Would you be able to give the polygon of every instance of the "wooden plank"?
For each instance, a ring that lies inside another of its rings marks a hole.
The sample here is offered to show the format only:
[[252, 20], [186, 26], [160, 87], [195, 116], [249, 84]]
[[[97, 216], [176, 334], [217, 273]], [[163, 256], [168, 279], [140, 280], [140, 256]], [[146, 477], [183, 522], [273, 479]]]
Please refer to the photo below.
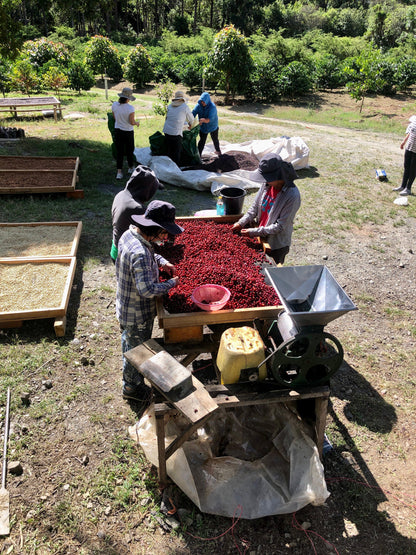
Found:
[[258, 318], [276, 318], [283, 309], [282, 305], [276, 306], [258, 307], [235, 309], [225, 309], [213, 312], [204, 311], [196, 312], [169, 314], [163, 306], [163, 299], [159, 298], [156, 301], [157, 313], [159, 324], [164, 330], [174, 328], [184, 328], [199, 325], [220, 324], [238, 322], [248, 322]]
[[[208, 414], [218, 409], [217, 403], [209, 394], [201, 382], [192, 375], [193, 392], [186, 397], [172, 403], [178, 410], [192, 422], [198, 422]], [[155, 340], [150, 340], [125, 353], [126, 358], [138, 371], [142, 373], [142, 364], [148, 360], [158, 352], [163, 351], [163, 348]]]
[[315, 440], [318, 450], [319, 455], [322, 461], [323, 455], [323, 448], [326, 423], [328, 407], [328, 396], [323, 397], [319, 397], [315, 399]]
[[8, 490], [4, 488], [0, 488], [0, 536], [4, 536], [9, 535], [10, 531], [9, 514], [9, 494]]
[[144, 377], [149, 381], [170, 401], [178, 401], [193, 392], [192, 377], [191, 372], [188, 370], [173, 357], [165, 351], [161, 351], [140, 365], [140, 370]]
[[[29, 245], [35, 245], [31, 240], [33, 236], [33, 228], [40, 227], [50, 228], [50, 236], [53, 241], [53, 228], [68, 227], [72, 227], [74, 230], [74, 235], [69, 252], [63, 255], [57, 255], [51, 252], [51, 256], [55, 259], [62, 256], [66, 258], [69, 257], [76, 256], [82, 230], [82, 221], [67, 221], [65, 222], [30, 222], [24, 223], [20, 222], [12, 223], [0, 223], [0, 244], [6, 244], [7, 233], [14, 228], [22, 230], [27, 230], [27, 240]], [[12, 257], [0, 257], [0, 261], [5, 261], [9, 258], [28, 260], [32, 260], [38, 258], [46, 258], [50, 255], [34, 256], [18, 256], [18, 254]], [[51, 246], [51, 250], [53, 250], [53, 246]]]
[[203, 325], [194, 326], [175, 328], [168, 328], [164, 330], [164, 335], [165, 343], [177, 343], [181, 342], [194, 343], [198, 343], [202, 341], [203, 335]]
[[59, 319], [55, 319], [54, 324], [54, 330], [57, 337], [64, 337], [66, 332], [66, 315]]
[[9, 312], [4, 312], [0, 313], [0, 326], [3, 321], [7, 323], [13, 321], [47, 318], [54, 318], [60, 316], [64, 316], [66, 313], [75, 272], [76, 264], [76, 257], [52, 257], [50, 258], [44, 258], [34, 259], [30, 261], [17, 258], [0, 259], [0, 264], [35, 264], [33, 265], [48, 263], [46, 264], [55, 263], [64, 264], [68, 266], [68, 271], [63, 290], [61, 301], [59, 306], [51, 307], [43, 307], [38, 309]]

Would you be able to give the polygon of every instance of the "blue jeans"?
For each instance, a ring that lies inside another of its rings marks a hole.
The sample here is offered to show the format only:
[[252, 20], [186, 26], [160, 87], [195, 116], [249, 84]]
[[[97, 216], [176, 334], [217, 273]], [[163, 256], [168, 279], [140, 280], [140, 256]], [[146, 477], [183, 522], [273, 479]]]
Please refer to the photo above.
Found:
[[[137, 325], [126, 326], [122, 331], [121, 342], [122, 352], [123, 354], [151, 338], [153, 323], [153, 319], [148, 322]], [[123, 355], [123, 387], [126, 386], [133, 388], [143, 385], [143, 378], [136, 368], [129, 363]]]

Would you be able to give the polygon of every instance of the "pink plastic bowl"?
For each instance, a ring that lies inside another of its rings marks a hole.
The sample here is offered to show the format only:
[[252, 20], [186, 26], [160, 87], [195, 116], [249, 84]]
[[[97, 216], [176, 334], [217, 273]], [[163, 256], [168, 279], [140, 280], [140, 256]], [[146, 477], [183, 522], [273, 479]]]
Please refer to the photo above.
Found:
[[205, 284], [207, 285], [202, 285], [195, 288], [191, 296], [192, 301], [200, 308], [206, 311], [216, 311], [222, 309], [228, 301], [230, 299], [231, 293], [226, 287], [214, 284]]

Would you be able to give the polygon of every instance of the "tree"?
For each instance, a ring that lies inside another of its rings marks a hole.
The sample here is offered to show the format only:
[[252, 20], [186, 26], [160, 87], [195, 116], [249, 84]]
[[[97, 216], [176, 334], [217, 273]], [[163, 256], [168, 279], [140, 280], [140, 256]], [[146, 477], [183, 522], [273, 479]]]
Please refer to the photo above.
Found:
[[109, 77], [117, 81], [121, 80], [122, 76], [122, 72], [120, 59], [117, 48], [113, 44], [109, 38], [101, 35], [94, 35], [89, 41], [85, 49], [85, 61], [90, 68], [96, 73], [100, 73], [103, 79], [104, 74], [107, 73]]
[[232, 24], [223, 28], [220, 32], [215, 35], [212, 51], [209, 56], [213, 69], [219, 71], [222, 75], [225, 82], [226, 102], [229, 102], [230, 90], [234, 98], [235, 92], [244, 93], [248, 85], [250, 73], [253, 64], [246, 39]]
[[23, 42], [19, 35], [22, 26], [13, 13], [13, 9], [19, 4], [19, 0], [2, 0], [0, 3], [0, 56], [7, 59], [15, 59], [17, 56], [22, 43]]
[[68, 85], [68, 78], [58, 67], [54, 66], [50, 66], [43, 76], [43, 83], [46, 88], [54, 90], [57, 94], [60, 89], [62, 89]]
[[153, 72], [152, 61], [149, 54], [144, 46], [139, 44], [128, 53], [124, 69], [125, 75], [127, 79], [135, 83], [139, 88], [143, 88], [145, 84], [151, 80], [153, 76]]

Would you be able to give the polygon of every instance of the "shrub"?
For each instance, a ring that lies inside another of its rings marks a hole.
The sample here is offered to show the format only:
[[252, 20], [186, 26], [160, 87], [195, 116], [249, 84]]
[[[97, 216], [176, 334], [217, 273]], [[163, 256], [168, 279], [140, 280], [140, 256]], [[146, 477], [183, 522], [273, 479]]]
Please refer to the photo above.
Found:
[[83, 90], [88, 91], [95, 83], [94, 75], [92, 73], [85, 64], [81, 62], [76, 61], [71, 64], [68, 73], [69, 87], [79, 93]]
[[342, 69], [342, 64], [334, 57], [328, 54], [324, 55], [319, 54], [314, 57], [314, 68], [313, 77], [316, 87], [321, 90], [329, 89], [330, 90], [338, 88], [345, 85], [345, 78]]
[[43, 83], [45, 88], [55, 90], [53, 91], [57, 92], [68, 85], [68, 78], [59, 68], [55, 66], [51, 66], [43, 76]]
[[135, 83], [137, 87], [141, 88], [152, 79], [154, 74], [153, 72], [152, 61], [148, 52], [144, 46], [138, 43], [130, 52], [127, 56], [126, 62], [124, 66], [124, 72], [127, 79]]
[[12, 84], [11, 67], [7, 62], [0, 59], [0, 90], [4, 97], [7, 92], [10, 92], [12, 88]]
[[247, 92], [247, 98], [253, 101], [270, 102], [274, 102], [278, 100], [280, 96], [280, 92], [278, 86], [279, 67], [275, 60], [267, 59], [255, 63], [249, 79], [249, 86]]
[[167, 112], [167, 107], [170, 101], [173, 96], [173, 93], [175, 88], [175, 84], [168, 81], [163, 83], [158, 86], [157, 94], [158, 100], [157, 102], [153, 104], [153, 110], [155, 114], [160, 115], [165, 117]]
[[95, 73], [99, 73], [103, 76], [106, 72], [109, 77], [115, 81], [120, 81], [123, 75], [120, 57], [117, 48], [112, 43], [109, 38], [100, 35], [96, 35], [89, 40], [85, 49], [85, 62]]
[[67, 67], [70, 61], [70, 56], [68, 51], [62, 43], [56, 43], [45, 38], [43, 38], [38, 40], [25, 42], [22, 50], [22, 56], [27, 57], [30, 63], [36, 68], [41, 68], [43, 65], [52, 60], [61, 67]]
[[288, 96], [293, 98], [300, 95], [305, 94], [313, 89], [313, 83], [310, 68], [300, 62], [294, 61], [283, 68], [279, 75], [277, 86], [279, 91], [282, 96]]
[[169, 53], [162, 53], [158, 52], [153, 58], [153, 65], [154, 77], [156, 81], [170, 81], [174, 83], [179, 83], [180, 79], [179, 75], [180, 69], [178, 62], [179, 56]]
[[12, 70], [12, 90], [20, 90], [23, 94], [28, 94], [38, 89], [40, 84], [37, 74], [31, 63], [26, 59], [17, 61]]
[[179, 70], [179, 78], [182, 83], [188, 87], [192, 89], [200, 88], [202, 84], [205, 55], [199, 54], [201, 55], [187, 56], [185, 57], [183, 66]]
[[400, 60], [396, 65], [395, 63], [394, 81], [399, 91], [406, 91], [412, 86], [416, 83], [416, 61], [412, 58], [407, 58]]

